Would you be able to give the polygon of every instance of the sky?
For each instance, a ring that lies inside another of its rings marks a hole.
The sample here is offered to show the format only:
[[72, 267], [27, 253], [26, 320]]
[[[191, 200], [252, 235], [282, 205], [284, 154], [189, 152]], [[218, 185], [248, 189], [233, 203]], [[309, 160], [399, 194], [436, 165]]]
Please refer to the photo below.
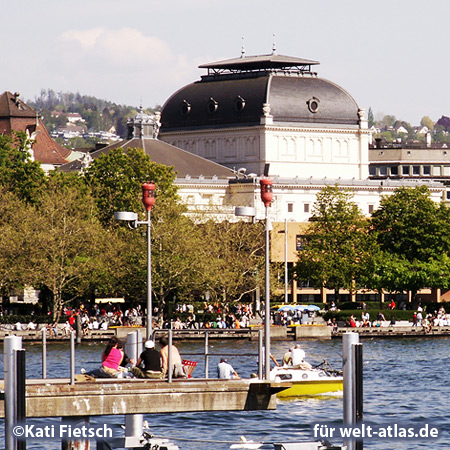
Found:
[[321, 63], [316, 67], [319, 77], [332, 81], [350, 93], [360, 108], [371, 109], [377, 120], [388, 114], [417, 126], [424, 115], [436, 121], [443, 115], [450, 116], [450, 61], [448, 50], [450, 39], [450, 2], [446, 0], [263, 0], [75, 0], [3, 0], [1, 8], [0, 39], [2, 46], [0, 61], [0, 91], [20, 92], [23, 100], [34, 100], [44, 88], [59, 92], [76, 92], [125, 105], [151, 107], [162, 104], [180, 88], [199, 79], [204, 72], [198, 65], [240, 56], [243, 44], [246, 56], [270, 54], [275, 43], [277, 54], [315, 60]]

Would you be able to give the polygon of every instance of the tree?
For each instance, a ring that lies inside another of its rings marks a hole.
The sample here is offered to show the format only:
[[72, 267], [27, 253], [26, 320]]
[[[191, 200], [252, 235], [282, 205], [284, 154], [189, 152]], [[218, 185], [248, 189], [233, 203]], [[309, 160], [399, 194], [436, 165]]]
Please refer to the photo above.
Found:
[[0, 135], [0, 185], [4, 186], [7, 190], [13, 192], [20, 198], [25, 200], [31, 204], [35, 203], [46, 181], [45, 173], [41, 168], [39, 162], [32, 161], [27, 148], [27, 136], [22, 132], [13, 132], [12, 136], [4, 135]]
[[395, 116], [391, 115], [385, 115], [381, 121], [380, 120], [380, 125], [386, 127], [392, 127], [396, 121], [396, 120]]
[[450, 210], [442, 204], [438, 204], [431, 200], [429, 190], [425, 185], [413, 188], [398, 188], [391, 197], [385, 197], [381, 200], [380, 208], [372, 214], [372, 230], [383, 253], [383, 261], [374, 273], [383, 280], [384, 287], [394, 292], [400, 292], [406, 290], [412, 291], [414, 296], [419, 289], [426, 287], [441, 287], [449, 285], [448, 257], [450, 253]]
[[449, 131], [450, 129], [450, 117], [444, 116], [442, 116], [437, 122], [436, 124], [442, 127], [445, 131]]
[[32, 267], [28, 267], [34, 281], [34, 285], [46, 287], [52, 295], [52, 306], [53, 320], [58, 320], [63, 306], [77, 298], [86, 295], [92, 282], [112, 257], [110, 250], [112, 246], [111, 235], [101, 227], [93, 198], [87, 188], [73, 175], [65, 175], [60, 173], [52, 176], [38, 206], [35, 218], [33, 239], [34, 249], [37, 257]]
[[[239, 301], [245, 296], [253, 292], [264, 285], [264, 274], [265, 252], [264, 229], [261, 223], [252, 224], [241, 221], [236, 223], [210, 221], [202, 225], [206, 243], [208, 241], [208, 263], [205, 269], [205, 284], [213, 300], [224, 303], [232, 301]], [[271, 281], [273, 286], [275, 277]]]
[[426, 126], [431, 132], [434, 128], [434, 123], [430, 117], [426, 116], [424, 116], [423, 118], [422, 116], [421, 123], [420, 121], [421, 126]]
[[373, 111], [371, 107], [369, 107], [368, 114], [368, 124], [369, 128], [373, 126], [375, 123]]
[[312, 223], [306, 233], [306, 242], [305, 249], [299, 252], [299, 259], [296, 266], [297, 276], [302, 280], [310, 280], [315, 286], [334, 289], [337, 294], [341, 288], [352, 292], [363, 286], [362, 281], [366, 279], [362, 275], [367, 264], [374, 246], [374, 240], [368, 232], [367, 220], [352, 200], [353, 195], [350, 191], [340, 190], [338, 186], [328, 186], [319, 192], [313, 208]]
[[141, 201], [142, 196], [141, 185], [147, 181], [154, 181], [157, 186], [156, 195], [159, 203], [165, 199], [176, 199], [176, 188], [173, 183], [176, 175], [173, 168], [152, 162], [142, 149], [130, 149], [126, 152], [120, 148], [97, 158], [85, 172], [83, 176], [90, 187], [95, 198], [99, 213], [100, 220], [104, 226], [111, 226], [114, 222], [113, 215], [115, 211], [126, 211], [143, 212], [143, 207]]
[[8, 192], [5, 188], [0, 188], [0, 293], [6, 296], [30, 283], [32, 279], [27, 268], [35, 262], [36, 253], [33, 247], [33, 239], [35, 212], [34, 207], [27, 204], [12, 192]]

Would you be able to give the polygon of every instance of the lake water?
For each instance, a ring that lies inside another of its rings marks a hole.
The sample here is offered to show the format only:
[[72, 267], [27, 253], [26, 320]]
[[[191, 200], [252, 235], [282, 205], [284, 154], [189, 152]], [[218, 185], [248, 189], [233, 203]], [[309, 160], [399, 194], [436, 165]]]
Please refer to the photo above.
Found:
[[[406, 339], [380, 339], [362, 340], [364, 356], [364, 419], [382, 427], [397, 423], [410, 426], [429, 423], [440, 428], [440, 438], [431, 442], [425, 439], [395, 441], [382, 439], [365, 441], [364, 448], [377, 450], [394, 449], [416, 450], [423, 449], [450, 449], [450, 393], [448, 382], [450, 340], [445, 338], [431, 339], [410, 338]], [[170, 439], [182, 450], [226, 450], [243, 435], [248, 439], [266, 443], [313, 441], [312, 425], [317, 422], [336, 424], [342, 422], [343, 398], [338, 396], [324, 399], [298, 399], [291, 401], [278, 401], [276, 411], [183, 413], [148, 415], [144, 416], [153, 435]], [[257, 370], [255, 358], [257, 343], [241, 340], [237, 341], [210, 341], [210, 378], [215, 377], [216, 369], [220, 356], [224, 354], [242, 377], [248, 377]], [[336, 368], [342, 368], [342, 344], [341, 340], [319, 341], [299, 341], [311, 363], [319, 363], [324, 357]], [[68, 344], [48, 344], [47, 377], [69, 377], [70, 357]], [[82, 344], [76, 348], [76, 370], [79, 374], [82, 366], [88, 369], [97, 368], [104, 345], [99, 344]], [[41, 350], [38, 345], [24, 343], [27, 353], [27, 377], [38, 379], [41, 375]], [[203, 357], [188, 354], [203, 352], [203, 343], [186, 343], [176, 343], [183, 357], [200, 361], [192, 376], [204, 377]], [[60, 450], [60, 442], [27, 442], [27, 449]], [[272, 342], [272, 352], [279, 361], [291, 342]], [[124, 424], [124, 416], [109, 416], [101, 418], [93, 418], [92, 423]], [[0, 437], [0, 448], [4, 442], [4, 426], [1, 422]], [[3, 349], [1, 352], [0, 374], [3, 379]], [[342, 444], [342, 439], [331, 439], [333, 444]]]

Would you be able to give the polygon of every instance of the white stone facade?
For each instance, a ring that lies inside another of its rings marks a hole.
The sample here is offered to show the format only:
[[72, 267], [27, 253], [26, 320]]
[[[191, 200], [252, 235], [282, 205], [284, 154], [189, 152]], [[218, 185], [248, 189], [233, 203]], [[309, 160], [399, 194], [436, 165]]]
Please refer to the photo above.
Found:
[[261, 126], [226, 129], [169, 132], [162, 135], [163, 140], [175, 146], [233, 169], [245, 168], [247, 173], [262, 174], [266, 163], [270, 163], [270, 175], [284, 177], [318, 178], [329, 177], [336, 178], [337, 173], [342, 179], [367, 179], [369, 174], [368, 150], [370, 135], [369, 129], [360, 128], [348, 129], [324, 127], [278, 126], [271, 124], [259, 125]]

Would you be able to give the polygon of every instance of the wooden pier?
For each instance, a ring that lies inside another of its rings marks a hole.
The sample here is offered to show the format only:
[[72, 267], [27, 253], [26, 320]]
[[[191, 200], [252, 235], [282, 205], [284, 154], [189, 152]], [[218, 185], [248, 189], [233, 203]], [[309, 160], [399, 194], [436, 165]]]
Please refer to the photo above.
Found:
[[[49, 417], [65, 417], [165, 413], [202, 411], [259, 410], [269, 410], [276, 409], [276, 393], [286, 388], [278, 383], [255, 380], [182, 379], [174, 380], [170, 383], [162, 380], [128, 379], [99, 379], [95, 381], [70, 383], [70, 379], [27, 379], [26, 384], [26, 418]], [[0, 418], [4, 418], [4, 399], [0, 403]]]
[[427, 331], [423, 326], [397, 326], [374, 327], [362, 327], [350, 328], [346, 327], [338, 328], [338, 330], [332, 334], [332, 338], [342, 338], [342, 335], [348, 332], [357, 332], [362, 339], [367, 338], [407, 338], [414, 337], [427, 338], [450, 337], [450, 327], [433, 327], [431, 331]]

